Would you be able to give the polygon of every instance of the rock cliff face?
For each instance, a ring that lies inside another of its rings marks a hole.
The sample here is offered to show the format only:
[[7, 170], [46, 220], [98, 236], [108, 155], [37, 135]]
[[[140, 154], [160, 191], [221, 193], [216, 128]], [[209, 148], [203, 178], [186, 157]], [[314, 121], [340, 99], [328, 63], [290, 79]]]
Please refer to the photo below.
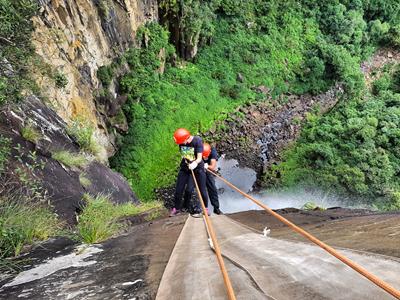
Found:
[[[120, 130], [118, 121], [111, 125], [110, 115], [117, 117], [125, 98], [116, 95], [117, 87], [112, 84], [108, 88], [110, 96], [95, 99], [95, 91], [102, 87], [97, 77], [99, 67], [109, 64], [135, 43], [135, 37], [138, 27], [148, 21], [158, 21], [158, 9], [156, 0], [38, 0], [40, 7], [39, 13], [33, 20], [35, 30], [32, 36], [32, 40], [36, 53], [33, 66], [34, 77], [40, 89], [41, 99], [35, 96], [28, 96], [22, 102], [5, 106], [0, 108], [0, 141], [6, 145], [7, 160], [0, 173], [0, 196], [18, 200], [22, 196], [33, 201], [45, 201], [50, 203], [59, 217], [74, 225], [76, 215], [82, 208], [85, 193], [95, 196], [100, 194], [109, 196], [114, 203], [130, 202], [137, 203], [137, 198], [124, 178], [107, 167], [108, 157], [114, 153], [113, 130]], [[89, 144], [93, 144], [93, 149], [86, 148], [80, 139], [82, 134], [88, 136]], [[85, 121], [84, 126], [73, 131], [74, 124]]]
[[[56, 213], [70, 224], [75, 222], [75, 214], [79, 212], [84, 204], [82, 200], [84, 193], [109, 195], [111, 200], [116, 203], [130, 202], [137, 203], [137, 199], [125, 179], [119, 174], [113, 171], [106, 166], [96, 161], [93, 156], [80, 154], [81, 150], [74, 137], [68, 134], [65, 122], [51, 109], [45, 105], [37, 97], [29, 97], [21, 104], [4, 107], [0, 112], [0, 132], [2, 136], [8, 138], [12, 146], [5, 170], [0, 176], [0, 197], [3, 195], [7, 197], [27, 195], [32, 199], [47, 200], [53, 205]], [[83, 158], [80, 164], [68, 165], [67, 160], [55, 159], [60, 152], [69, 152], [73, 158], [79, 156]], [[27, 127], [31, 133], [27, 133]]]
[[[35, 76], [44, 96], [48, 99], [54, 109], [61, 117], [67, 123], [76, 116], [81, 116], [91, 121], [96, 128], [95, 138], [102, 147], [102, 155], [104, 160], [114, 152], [112, 129], [106, 127], [104, 117], [95, 106], [94, 92], [99, 86], [99, 81], [96, 74], [99, 67], [110, 63], [112, 59], [134, 44], [134, 37], [139, 26], [148, 21], [154, 21], [158, 19], [157, 0], [39, 0], [40, 6], [40, 14], [34, 18], [35, 29], [32, 39], [37, 53], [40, 59], [40, 66], [47, 72], [37, 71]], [[115, 94], [108, 101], [115, 101]]]

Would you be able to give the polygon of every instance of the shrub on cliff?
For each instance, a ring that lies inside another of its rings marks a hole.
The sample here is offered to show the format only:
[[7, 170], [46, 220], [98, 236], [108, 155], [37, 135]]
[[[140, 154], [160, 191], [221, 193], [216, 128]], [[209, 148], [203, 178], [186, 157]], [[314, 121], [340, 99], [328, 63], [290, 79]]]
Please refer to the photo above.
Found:
[[74, 137], [76, 141], [79, 145], [82, 150], [97, 156], [100, 150], [100, 146], [97, 143], [93, 136], [94, 132], [94, 128], [90, 121], [86, 119], [82, 116], [77, 116], [72, 120], [67, 129], [68, 134], [73, 137]]

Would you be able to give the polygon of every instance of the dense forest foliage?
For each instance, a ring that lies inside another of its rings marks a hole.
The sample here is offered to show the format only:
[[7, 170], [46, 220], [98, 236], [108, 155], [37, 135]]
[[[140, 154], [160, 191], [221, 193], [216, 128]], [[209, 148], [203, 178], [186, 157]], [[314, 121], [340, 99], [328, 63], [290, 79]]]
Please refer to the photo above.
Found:
[[33, 25], [31, 19], [38, 11], [38, 5], [36, 1], [32, 0], [0, 0], [0, 105], [7, 102], [14, 102], [20, 99], [23, 95], [24, 91], [35, 89], [34, 83], [28, 75], [29, 72], [28, 65], [32, 65], [33, 61], [32, 59], [34, 50], [30, 40], [31, 34], [33, 30]]
[[[396, 194], [396, 178], [399, 168], [391, 164], [395, 159], [395, 129], [385, 138], [388, 128], [400, 126], [395, 116], [386, 121], [383, 111], [388, 119], [399, 105], [388, 95], [395, 93], [392, 89], [373, 96], [376, 106], [363, 98], [366, 90], [359, 63], [366, 59], [381, 45], [400, 46], [399, 5], [397, 1], [370, 0], [300, 1], [253, 0], [249, 1], [215, 0], [206, 1], [188, 0], [184, 1], [160, 1], [163, 26], [148, 23], [138, 34], [138, 41], [142, 47], [133, 49], [123, 57], [132, 69], [121, 81], [124, 92], [129, 95], [129, 104], [124, 108], [130, 123], [129, 132], [122, 142], [122, 148], [112, 161], [113, 166], [127, 177], [134, 189], [142, 199], [152, 199], [155, 188], [173, 183], [175, 170], [179, 160], [177, 150], [171, 137], [175, 127], [186, 127], [196, 134], [208, 130], [215, 120], [225, 117], [227, 112], [242, 104], [262, 100], [253, 88], [262, 85], [268, 87], [273, 97], [286, 93], [321, 93], [338, 80], [346, 89], [346, 97], [335, 111], [323, 118], [312, 118], [296, 149], [288, 152], [287, 161], [278, 167], [281, 178], [274, 176], [272, 183], [286, 186], [300, 183], [300, 170], [306, 170], [312, 179], [314, 174], [329, 187], [336, 187], [347, 192], [365, 195], [383, 194], [392, 197]], [[194, 39], [201, 49], [192, 61], [184, 61], [178, 57], [188, 57]], [[362, 167], [355, 168], [355, 154]], [[378, 137], [382, 140], [370, 145]], [[381, 122], [390, 122], [386, 126]]]
[[400, 203], [400, 70], [399, 65], [393, 66], [388, 65], [382, 76], [373, 83], [373, 95], [369, 95], [362, 99], [349, 99], [340, 103], [333, 111], [322, 117], [310, 116], [309, 121], [295, 147], [285, 152], [285, 161], [274, 167], [266, 177], [266, 184], [271, 185], [274, 181], [279, 186], [291, 187], [296, 186], [318, 186], [330, 192], [355, 196], [382, 209], [400, 209]]

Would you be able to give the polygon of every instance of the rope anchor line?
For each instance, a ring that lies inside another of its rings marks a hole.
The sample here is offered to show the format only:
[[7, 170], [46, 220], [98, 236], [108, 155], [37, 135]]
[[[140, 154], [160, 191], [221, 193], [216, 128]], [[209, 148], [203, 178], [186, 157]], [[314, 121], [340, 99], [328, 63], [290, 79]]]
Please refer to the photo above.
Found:
[[201, 195], [195, 175], [193, 170], [191, 170], [196, 189], [199, 197], [199, 201], [201, 205], [204, 217], [205, 222], [211, 238], [211, 243], [216, 254], [217, 259], [223, 278], [228, 297], [231, 300], [236, 300], [232, 285], [229, 277], [224, 263], [219, 245], [217, 241], [216, 235], [209, 217]]
[[[210, 173], [221, 180], [233, 189], [238, 192], [245, 197], [249, 199], [259, 206], [265, 210], [271, 215], [290, 227], [293, 230], [297, 232], [332, 255], [365, 277], [376, 285], [384, 290], [396, 298], [400, 300], [400, 291], [396, 289], [384, 281], [374, 275], [356, 263], [346, 257], [328, 245], [324, 243], [309, 233], [272, 210], [272, 209], [267, 206], [248, 194], [242, 191], [238, 188], [229, 182], [221, 176], [212, 171], [208, 169], [206, 170]], [[204, 206], [201, 200], [202, 205]]]

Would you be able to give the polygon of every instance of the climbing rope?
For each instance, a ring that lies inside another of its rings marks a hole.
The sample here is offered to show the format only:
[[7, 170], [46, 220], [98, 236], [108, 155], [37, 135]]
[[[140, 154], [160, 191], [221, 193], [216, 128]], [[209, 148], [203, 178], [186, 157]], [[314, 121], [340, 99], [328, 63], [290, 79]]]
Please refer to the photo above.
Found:
[[400, 291], [389, 285], [389, 284], [372, 274], [362, 267], [341, 254], [331, 247], [321, 241], [312, 235], [288, 220], [272, 210], [264, 204], [254, 198], [241, 190], [223, 178], [223, 177], [208, 169], [206, 170], [221, 180], [233, 189], [252, 201], [256, 204], [261, 207], [265, 210], [271, 215], [290, 227], [292, 229], [305, 237], [341, 261], [362, 275], [381, 288], [396, 298], [400, 300]]
[[228, 297], [231, 300], [236, 300], [234, 292], [222, 257], [220, 248], [216, 238], [215, 232], [213, 228], [205, 206], [199, 189], [197, 181], [194, 174], [193, 170], [191, 170], [193, 178], [199, 198], [207, 228], [217, 257], [217, 259], [223, 278]]

